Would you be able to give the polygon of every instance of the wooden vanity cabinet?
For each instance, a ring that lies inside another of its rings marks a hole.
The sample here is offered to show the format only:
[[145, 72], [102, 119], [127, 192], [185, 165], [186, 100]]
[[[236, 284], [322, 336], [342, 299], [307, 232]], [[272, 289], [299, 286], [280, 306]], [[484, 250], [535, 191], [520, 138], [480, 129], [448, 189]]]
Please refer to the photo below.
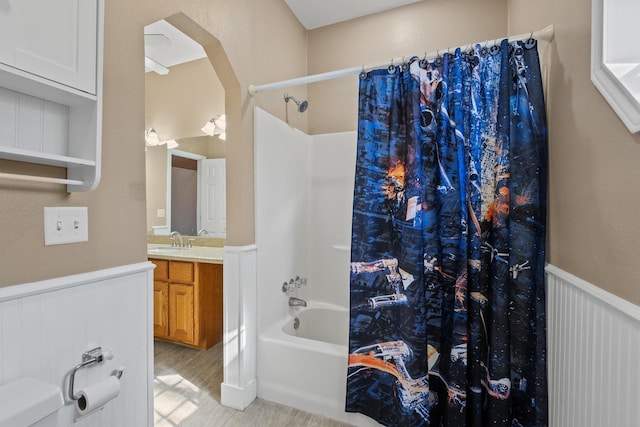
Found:
[[156, 266], [154, 273], [154, 337], [177, 342], [207, 350], [222, 339], [222, 264], [214, 264], [172, 260], [150, 259]]

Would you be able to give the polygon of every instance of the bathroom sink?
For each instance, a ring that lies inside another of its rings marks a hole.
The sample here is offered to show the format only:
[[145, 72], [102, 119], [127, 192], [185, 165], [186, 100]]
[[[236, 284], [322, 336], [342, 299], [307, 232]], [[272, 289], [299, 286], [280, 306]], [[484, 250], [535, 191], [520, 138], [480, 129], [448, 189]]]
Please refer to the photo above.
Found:
[[223, 258], [223, 248], [217, 247], [205, 247], [203, 246], [181, 247], [159, 246], [157, 247], [151, 247], [147, 249], [147, 252], [150, 257], [164, 257], [172, 259], [181, 259], [193, 261], [212, 262], [222, 262]]
[[182, 251], [190, 249], [190, 248], [183, 247], [185, 248], [177, 247], [160, 247], [156, 248], [152, 248], [148, 249], [148, 252], [163, 253], [170, 253], [178, 251]]

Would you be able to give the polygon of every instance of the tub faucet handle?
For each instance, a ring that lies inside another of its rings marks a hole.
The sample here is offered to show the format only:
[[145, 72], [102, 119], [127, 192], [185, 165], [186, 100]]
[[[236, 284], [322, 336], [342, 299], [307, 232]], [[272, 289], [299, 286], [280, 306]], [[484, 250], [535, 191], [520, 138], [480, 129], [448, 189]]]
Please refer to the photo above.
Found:
[[304, 300], [299, 298], [293, 297], [289, 297], [288, 305], [291, 307], [305, 307], [307, 306], [307, 302]]

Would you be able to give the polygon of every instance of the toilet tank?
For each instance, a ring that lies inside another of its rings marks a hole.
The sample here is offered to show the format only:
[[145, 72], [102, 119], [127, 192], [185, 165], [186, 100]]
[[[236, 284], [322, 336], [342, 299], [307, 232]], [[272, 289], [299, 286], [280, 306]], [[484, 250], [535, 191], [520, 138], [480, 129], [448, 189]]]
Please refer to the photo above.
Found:
[[61, 388], [57, 386], [35, 378], [25, 377], [16, 380], [0, 387], [0, 427], [30, 426], [49, 415], [55, 412], [64, 405], [64, 401]]

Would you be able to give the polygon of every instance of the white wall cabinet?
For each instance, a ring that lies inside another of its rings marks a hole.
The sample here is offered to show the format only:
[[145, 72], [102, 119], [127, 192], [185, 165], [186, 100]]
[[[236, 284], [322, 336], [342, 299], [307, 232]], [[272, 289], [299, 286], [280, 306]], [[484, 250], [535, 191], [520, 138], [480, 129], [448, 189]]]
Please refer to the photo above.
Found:
[[1, 0], [0, 5], [0, 158], [68, 168], [66, 182], [68, 191], [86, 191], [96, 188], [100, 177], [102, 90], [103, 0]]
[[633, 0], [592, 0], [591, 76], [591, 80], [632, 134], [640, 131], [640, 49], [638, 42], [640, 35], [640, 27], [637, 22], [640, 11], [640, 2]]
[[0, 8], [0, 62], [5, 64], [77, 89], [95, 95], [96, 91], [97, 0], [4, 0], [5, 7]]

